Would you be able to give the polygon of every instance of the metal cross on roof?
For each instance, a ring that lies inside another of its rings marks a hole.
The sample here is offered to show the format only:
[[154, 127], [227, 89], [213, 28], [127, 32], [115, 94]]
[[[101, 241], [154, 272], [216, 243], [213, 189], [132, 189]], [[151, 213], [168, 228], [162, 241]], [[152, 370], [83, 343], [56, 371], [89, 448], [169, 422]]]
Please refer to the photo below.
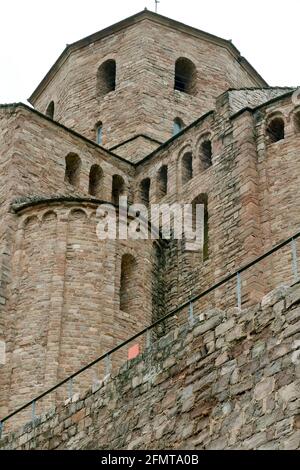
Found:
[[157, 14], [158, 10], [158, 5], [160, 2], [160, 0], [155, 0], [155, 11]]

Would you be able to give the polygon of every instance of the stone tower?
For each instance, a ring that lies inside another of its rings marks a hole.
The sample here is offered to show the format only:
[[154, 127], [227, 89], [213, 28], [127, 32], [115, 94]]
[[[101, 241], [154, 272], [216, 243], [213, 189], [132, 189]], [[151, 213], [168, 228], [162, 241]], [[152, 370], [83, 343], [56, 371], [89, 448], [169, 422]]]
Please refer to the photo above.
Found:
[[[295, 231], [300, 223], [296, 200], [300, 191], [298, 171], [300, 138], [299, 109], [293, 99], [294, 89], [270, 87], [230, 42], [148, 11], [143, 12], [68, 46], [30, 97], [34, 109], [20, 103], [0, 106], [1, 241], [0, 264], [1, 285], [0, 340], [6, 352], [0, 375], [0, 416], [6, 414], [142, 329], [189, 298], [190, 294], [198, 292]], [[108, 240], [100, 242], [96, 236], [97, 208], [101, 201], [117, 205], [119, 195], [127, 195], [130, 202], [158, 203], [188, 203], [199, 201], [206, 205], [207, 236], [205, 253], [187, 252], [183, 243], [163, 243], [159, 240]], [[290, 272], [285, 255], [272, 264], [253, 269], [243, 280], [243, 303], [252, 304]], [[235, 287], [220, 290], [207, 300], [210, 305], [234, 304]], [[100, 366], [89, 372], [73, 386], [80, 390], [105, 373]], [[113, 368], [126, 361], [127, 355], [120, 351], [113, 360]]]
[[[130, 161], [137, 162], [172, 136], [174, 121], [177, 117], [187, 126], [214, 107], [215, 98], [229, 88], [265, 86], [265, 82], [230, 42], [144, 10], [143, 12], [68, 46], [29, 99], [30, 103], [42, 113], [46, 113], [50, 103], [54, 102], [54, 119], [94, 141], [97, 126], [101, 121], [103, 128], [102, 144]], [[185, 94], [179, 89], [186, 85]], [[175, 68], [177, 84], [174, 91], [175, 77]]]

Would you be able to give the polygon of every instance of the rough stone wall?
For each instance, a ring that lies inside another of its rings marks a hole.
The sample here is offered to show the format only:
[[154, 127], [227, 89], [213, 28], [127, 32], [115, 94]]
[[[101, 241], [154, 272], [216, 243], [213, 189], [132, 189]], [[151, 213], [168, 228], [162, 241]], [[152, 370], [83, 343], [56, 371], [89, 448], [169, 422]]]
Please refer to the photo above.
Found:
[[[1, 372], [0, 383], [1, 387], [0, 404], [1, 415], [6, 414], [8, 397], [7, 393], [10, 381], [11, 369], [10, 361], [13, 350], [14, 325], [9, 314], [8, 299], [12, 297], [12, 292], [8, 291], [12, 277], [11, 267], [12, 257], [16, 255], [14, 245], [17, 228], [17, 217], [10, 209], [11, 204], [16, 200], [58, 197], [63, 195], [72, 196], [91, 197], [88, 193], [90, 168], [96, 162], [102, 167], [104, 174], [100, 197], [108, 201], [112, 200], [112, 175], [117, 174], [124, 177], [127, 194], [130, 186], [129, 182], [134, 173], [133, 167], [124, 160], [120, 159], [79, 137], [60, 127], [23, 106], [2, 106], [0, 110], [1, 134], [1, 178], [3, 182], [1, 186], [1, 270], [1, 295], [0, 314], [1, 340], [6, 340], [6, 367]], [[82, 161], [79, 187], [75, 188], [65, 182], [65, 157], [71, 152], [78, 154]], [[32, 342], [31, 347], [37, 347]], [[23, 331], [18, 331], [21, 336]]]
[[[264, 247], [269, 244], [269, 239], [274, 244], [278, 243], [298, 232], [300, 227], [299, 208], [300, 187], [298, 178], [300, 137], [294, 124], [294, 114], [300, 108], [293, 104], [290, 96], [284, 99], [269, 105], [261, 106], [254, 114], [255, 130], [257, 146], [257, 169], [259, 177], [259, 202], [261, 214], [262, 238], [262, 243]], [[275, 283], [282, 278], [291, 278], [291, 247], [286, 247], [281, 254], [274, 255], [266, 267], [266, 271], [270, 273]], [[275, 116], [283, 116], [285, 127], [285, 139], [275, 143], [267, 142], [266, 128], [270, 118]]]
[[[293, 103], [290, 96], [258, 108], [254, 112], [248, 111], [231, 118], [231, 104], [229, 94], [223, 94], [217, 101], [215, 113], [203, 117], [198, 123], [176, 139], [160, 149], [150, 157], [141, 161], [136, 170], [134, 201], [141, 202], [140, 185], [143, 179], [150, 178], [150, 202], [187, 203], [204, 192], [208, 195], [209, 229], [209, 258], [203, 261], [199, 253], [193, 254], [184, 251], [184, 244], [171, 248], [167, 258], [167, 306], [173, 308], [189, 297], [190, 293], [198, 292], [260, 255], [266, 250], [299, 230], [299, 214], [298, 205], [299, 181], [297, 169], [299, 165], [299, 134], [294, 125], [294, 115], [298, 109]], [[291, 248], [287, 247], [267, 261], [252, 269], [242, 277], [243, 300], [245, 304], [257, 301], [265, 293], [280, 283], [283, 279], [292, 280]], [[275, 112], [281, 112], [286, 122], [285, 139], [275, 144], [266, 144], [266, 125], [268, 118]], [[199, 166], [201, 142], [206, 135], [211, 137], [213, 154], [211, 167], [203, 171]], [[185, 152], [191, 152], [193, 156], [193, 178], [182, 186], [181, 179], [181, 159]], [[159, 191], [158, 176], [161, 165], [168, 165], [168, 193], [162, 198]], [[216, 295], [218, 302], [236, 302], [236, 281]], [[216, 300], [211, 295], [210, 304]]]
[[[0, 210], [1, 220], [4, 220], [7, 211], [8, 203], [6, 199], [10, 187], [9, 160], [11, 156], [11, 148], [10, 143], [13, 130], [11, 126], [12, 117], [10, 120], [1, 115], [0, 118], [0, 133], [1, 137], [0, 156], [0, 171], [1, 177], [0, 200], [1, 201]], [[6, 282], [7, 256], [6, 229], [5, 225], [1, 222], [0, 231], [0, 295], [1, 299], [0, 303], [1, 305], [5, 304], [6, 292], [5, 286]], [[2, 314], [3, 309], [0, 309], [0, 340], [4, 340], [5, 330], [5, 320]], [[9, 122], [10, 126], [6, 126]]]
[[[148, 315], [145, 325], [165, 311], [171, 310], [262, 253], [266, 249], [289, 236], [299, 229], [297, 198], [299, 190], [297, 166], [300, 141], [293, 120], [295, 109], [290, 97], [260, 107], [252, 112], [246, 111], [231, 118], [231, 108], [228, 94], [224, 94], [217, 100], [215, 112], [206, 115], [185, 132], [159, 149], [149, 158], [145, 158], [136, 166], [111, 154], [24, 107], [1, 110], [3, 118], [14, 133], [11, 143], [11, 157], [5, 160], [4, 174], [10, 174], [6, 203], [2, 207], [9, 227], [3, 224], [6, 242], [5, 267], [1, 274], [12, 280], [9, 265], [21, 252], [15, 248], [18, 216], [9, 211], [10, 204], [16, 199], [22, 200], [66, 196], [88, 197], [89, 170], [96, 161], [102, 168], [104, 173], [101, 190], [102, 198], [111, 202], [113, 173], [124, 177], [127, 192], [133, 201], [140, 202], [140, 182], [147, 177], [151, 178], [150, 202], [189, 203], [202, 193], [208, 196], [209, 230], [208, 258], [204, 260], [202, 254], [186, 252], [184, 242], [166, 244], [162, 252], [163, 265], [158, 263], [159, 275], [165, 284], [161, 287], [149, 277], [149, 271], [158, 262], [152, 256], [146, 271], [141, 272], [141, 280], [148, 291], [147, 298], [156, 299], [157, 305], [163, 305]], [[59, 312], [67, 309], [64, 336], [68, 339], [68, 329], [76, 330], [72, 318], [68, 324], [68, 314], [79, 306], [87, 317], [91, 315], [97, 324], [97, 309], [116, 307], [114, 311], [118, 312], [119, 287], [117, 282], [111, 282], [111, 275], [106, 275], [108, 296], [102, 299], [94, 313], [92, 295], [80, 303], [70, 304], [60, 295], [61, 306], [38, 284], [39, 266], [28, 278], [31, 289], [40, 289], [41, 295], [38, 306], [24, 283], [24, 302], [14, 303], [15, 315], [23, 315], [22, 304], [29, 309], [46, 309], [47, 301], [52, 309]], [[283, 281], [292, 279], [291, 256], [289, 247], [242, 276], [242, 305], [251, 305], [269, 290]], [[82, 263], [81, 252], [66, 248], [68, 261], [74, 255], [75, 266], [65, 270], [64, 238], [61, 243], [62, 256], [52, 263], [46, 256], [43, 265], [57, 272], [69, 298], [77, 296], [76, 276], [87, 278], [97, 276], [97, 262], [93, 271], [87, 263]], [[6, 411], [12, 366], [18, 359], [18, 346], [13, 339], [24, 334], [21, 326], [17, 332], [9, 314], [11, 308], [2, 301], [1, 312], [2, 329], [7, 332], [7, 365], [1, 379], [3, 384], [0, 405], [4, 415]], [[197, 309], [217, 305], [222, 308], [236, 305], [236, 280], [197, 303]], [[267, 144], [265, 134], [266, 124], [269, 116], [281, 110], [286, 122], [286, 134], [284, 140], [275, 144]], [[70, 151], [78, 154], [82, 160], [79, 187], [75, 188], [64, 181], [65, 157]], [[16, 369], [13, 374], [14, 389], [21, 402], [35, 395], [33, 383], [20, 387], [22, 372]], [[204, 170], [200, 164], [200, 145], [207, 136], [211, 137], [213, 151], [212, 166]], [[131, 324], [139, 330], [141, 325], [135, 322], [135, 315], [122, 315], [115, 322], [122, 330], [121, 335], [116, 332], [115, 343], [129, 337], [127, 326]], [[182, 185], [182, 157], [187, 151], [193, 154], [193, 179]], [[47, 340], [51, 346], [44, 360], [49, 363], [53, 357], [74, 357], [67, 352], [57, 353], [68, 345], [60, 347], [55, 335]], [[47, 341], [41, 336], [29, 335], [28, 358], [32, 354], [42, 358], [38, 351]], [[120, 260], [113, 248], [103, 251], [103, 256], [110, 270], [117, 272]], [[162, 165], [168, 165], [167, 193], [163, 198], [159, 190], [158, 175]], [[59, 359], [64, 376], [88, 361], [84, 355], [82, 362], [74, 358], [68, 363]], [[38, 254], [38, 243], [42, 238], [37, 230], [33, 230], [27, 248]], [[70, 245], [90, 244], [84, 229], [75, 234]], [[40, 389], [62, 377], [52, 372], [39, 381]], [[109, 350], [110, 324], [105, 322], [105, 328], [97, 330]], [[6, 292], [6, 298], [13, 298], [19, 288]], [[50, 291], [59, 291], [52, 282]], [[16, 285], [21, 280], [16, 273]], [[52, 231], [45, 233], [45, 241]], [[90, 352], [94, 358], [98, 350]], [[88, 348], [89, 338], [83, 346]], [[37, 246], [34, 240], [37, 234]], [[132, 245], [131, 251], [137, 251]], [[16, 403], [12, 394], [12, 403]]]
[[0, 449], [265, 449], [300, 449], [300, 318], [299, 314], [300, 288], [299, 283], [289, 287], [282, 286], [264, 297], [260, 303], [246, 310], [230, 309], [226, 311], [215, 309], [195, 313], [194, 325], [185, 324], [172, 330], [133, 361], [125, 364], [115, 376], [108, 378], [82, 395], [74, 395], [71, 401], [37, 418], [35, 424], [29, 423], [17, 432], [5, 436], [0, 443]]
[[[54, 119], [68, 126], [70, 130], [21, 105], [0, 106], [0, 201], [0, 349], [5, 342], [6, 364], [0, 364], [0, 417], [36, 395], [168, 312], [298, 230], [300, 225], [298, 203], [300, 187], [298, 178], [300, 134], [294, 123], [295, 112], [299, 110], [289, 96], [267, 103], [280, 95], [287, 95], [288, 89], [268, 88], [252, 89], [260, 84], [259, 76], [250, 75], [229, 47], [148, 18], [72, 52], [34, 103], [44, 114], [51, 99], [55, 102]], [[211, 312], [200, 319], [210, 325], [205, 336], [192, 335], [184, 325], [187, 311], [156, 330], [153, 337], [159, 337], [171, 328], [178, 328], [169, 346], [161, 342], [154, 360], [159, 364], [159, 374], [165, 377], [164, 367], [173, 367], [171, 351], [184, 351], [190, 357], [189, 347], [201, 350], [197, 357], [203, 368], [203, 381], [212, 376], [217, 388], [208, 386], [209, 396], [202, 390], [205, 403], [215, 411], [215, 396], [226, 410], [220, 424], [218, 411], [209, 422], [209, 438], [206, 442], [207, 422], [200, 442], [190, 442], [189, 433], [175, 438], [174, 447], [185, 441], [194, 446], [224, 446], [220, 433], [227, 434], [227, 413], [234, 422], [225, 447], [235, 446], [238, 432], [243, 428], [243, 445], [250, 449], [279, 438], [274, 445], [286, 447], [295, 443], [287, 430], [290, 425], [298, 426], [298, 420], [278, 424], [274, 437], [268, 432], [257, 432], [247, 413], [251, 414], [252, 397], [238, 391], [232, 411], [217, 393], [223, 391], [232, 366], [235, 379], [228, 379], [234, 391], [244, 381], [257, 399], [256, 382], [248, 383], [246, 363], [239, 363], [240, 357], [254, 363], [252, 372], [260, 369], [251, 345], [260, 352], [260, 341], [267, 341], [262, 351], [272, 350], [271, 330], [280, 342], [282, 333], [276, 325], [293, 331], [296, 311], [286, 311], [286, 321], [282, 318], [280, 301], [273, 310], [265, 298], [262, 309], [248, 311], [252, 331], [235, 310], [220, 314]], [[203, 193], [208, 199], [209, 229], [208, 256], [185, 251], [185, 241], [165, 243], [125, 241], [98, 243], [95, 230], [95, 206], [89, 193], [89, 172], [95, 163], [104, 170], [98, 198], [111, 203], [113, 175], [122, 176], [130, 202], [141, 202], [140, 186], [143, 179], [150, 178], [150, 203], [190, 203]], [[242, 275], [242, 302], [244, 307], [253, 305], [268, 291], [284, 281], [288, 283], [292, 278], [290, 246]], [[193, 96], [174, 90], [174, 63], [180, 55], [191, 59], [197, 67], [197, 95]], [[208, 307], [226, 309], [237, 304], [235, 280], [195, 304], [197, 313]], [[117, 89], [101, 98], [96, 94], [97, 67], [108, 58], [117, 61]], [[137, 296], [127, 293], [126, 308], [120, 309], [121, 265], [124, 254], [137, 258], [137, 268], [131, 280]], [[267, 362], [263, 363], [267, 390], [277, 386], [279, 397], [273, 407], [281, 406], [281, 390], [289, 373], [287, 360], [274, 365], [278, 380], [272, 381]], [[283, 116], [285, 124], [285, 139], [272, 145], [266, 140], [266, 128], [270, 117]], [[65, 158], [71, 152], [81, 158], [80, 176], [76, 188], [65, 181]], [[97, 383], [109, 369], [109, 365], [94, 368], [73, 384], [74, 393]], [[206, 137], [212, 141], [212, 166], [204, 169], [201, 163], [201, 144]], [[186, 152], [192, 153], [193, 178], [183, 184], [182, 159]], [[196, 402], [193, 408], [183, 410], [183, 429], [190, 428], [184, 419], [197, 420], [198, 401], [183, 392], [184, 400]], [[191, 127], [169, 142], [175, 117], [180, 117], [186, 125], [195, 121]], [[95, 124], [103, 121], [103, 145], [113, 149], [119, 156], [95, 144]], [[53, 405], [64, 397], [66, 388], [38, 405], [37, 412]], [[168, 166], [167, 194], [163, 196], [158, 178], [162, 165]], [[154, 391], [149, 400], [164, 399], [162, 390], [152, 388], [145, 378], [143, 392]], [[112, 363], [114, 373], [127, 356], [128, 350], [115, 353]], [[174, 365], [176, 395], [186, 386]], [[274, 413], [268, 392], [262, 406], [263, 414]], [[63, 435], [65, 440], [87, 426], [83, 420], [78, 429], [73, 426]], [[115, 430], [116, 448], [130, 445]], [[10, 206], [17, 201], [32, 205], [14, 212]], [[127, 439], [135, 441], [135, 430], [129, 418]], [[159, 431], [148, 446], [157, 446], [165, 431]], [[146, 374], [150, 359], [144, 363], [137, 360], [136, 366]], [[130, 392], [129, 384], [125, 391], [127, 398], [140, 399], [137, 391]], [[230, 348], [228, 371], [220, 365]], [[153, 429], [164, 427], [163, 417], [153, 421]], [[222, 322], [212, 331], [224, 315], [227, 320], [222, 334]], [[68, 197], [81, 198], [81, 202], [67, 202]], [[235, 349], [234, 341], [241, 342], [243, 350]], [[212, 359], [213, 366], [207, 370], [205, 361]], [[126, 382], [123, 375], [113, 385]], [[196, 367], [188, 358], [185, 367]], [[104, 422], [110, 412], [102, 410]], [[244, 88], [223, 93], [230, 87]], [[109, 446], [104, 439], [96, 445]], [[81, 447], [93, 445], [84, 440]], [[263, 316], [271, 321], [263, 325]], [[132, 413], [133, 419], [145, 419]], [[152, 435], [147, 425], [145, 435]], [[139, 347], [145, 348], [145, 337]]]
[[16, 149], [14, 145], [14, 139], [16, 139], [19, 131], [19, 127], [14, 112], [7, 108], [0, 109], [0, 172], [1, 176], [0, 199], [0, 218], [1, 222], [0, 227], [0, 340], [2, 348], [2, 355], [0, 362], [1, 373], [0, 374], [0, 387], [1, 391], [0, 398], [0, 413], [3, 415], [5, 409], [2, 406], [6, 397], [7, 389], [9, 378], [9, 372], [5, 369], [4, 364], [7, 363], [7, 354], [3, 354], [10, 347], [8, 338], [9, 318], [6, 313], [9, 296], [8, 287], [11, 278], [10, 274], [12, 249], [11, 248], [11, 240], [14, 235], [14, 217], [9, 211], [10, 202], [13, 196], [17, 184], [16, 173], [13, 169], [11, 163], [15, 158]]
[[[32, 397], [57, 383], [147, 326], [152, 323], [152, 312], [155, 308], [152, 296], [152, 285], [155, 275], [156, 251], [152, 242], [125, 240], [121, 242], [113, 240], [99, 241], [96, 234], [96, 226], [99, 220], [95, 213], [97, 206], [91, 204], [54, 203], [26, 209], [20, 214], [19, 227], [13, 249], [11, 295], [8, 302], [6, 312], [11, 318], [7, 335], [10, 341], [10, 347], [7, 352], [7, 370], [11, 371], [8, 387], [8, 400], [6, 412], [13, 410]], [[134, 289], [135, 297], [129, 306], [131, 310], [121, 311], [120, 296], [121, 261], [124, 254], [131, 254], [136, 260]], [[105, 372], [102, 365], [91, 370], [74, 384], [74, 391], [82, 390], [92, 381], [103, 377]], [[114, 369], [126, 360], [127, 352], [123, 350], [114, 355], [112, 365]], [[55, 395], [51, 400], [55, 404]]]
[[[96, 145], [87, 141], [33, 112], [24, 106], [16, 106], [9, 111], [15, 115], [18, 132], [13, 134], [11, 145], [14, 149], [14, 158], [9, 160], [9, 165], [15, 175], [17, 184], [12, 185], [12, 199], [24, 196], [30, 197], [68, 195], [89, 196], [89, 173], [92, 165], [97, 164], [102, 168], [104, 175], [99, 200], [112, 201], [112, 175], [117, 174], [123, 177], [128, 192], [131, 179], [134, 175], [134, 167], [123, 159], [117, 157]], [[80, 177], [78, 187], [71, 186], [65, 180], [65, 158], [70, 153], [77, 154], [81, 160]], [[10, 127], [9, 122], [6, 127]]]
[[[44, 113], [52, 99], [55, 103], [55, 112], [54, 119], [79, 132], [92, 140], [96, 138], [95, 126], [100, 120], [103, 124], [103, 146], [110, 148], [138, 134], [144, 134], [163, 142], [172, 136], [173, 122], [177, 116], [187, 125], [209, 110], [213, 109], [215, 98], [230, 87], [237, 88], [245, 86], [258, 86], [263, 84], [257, 82], [225, 47], [145, 18], [128, 27], [72, 52], [58, 70], [56, 74], [33, 104], [38, 110]], [[174, 80], [175, 62], [181, 56], [186, 57], [193, 61], [197, 69], [197, 95], [193, 96], [174, 90]], [[116, 90], [98, 98], [96, 90], [96, 79], [98, 67], [109, 58], [117, 61]], [[128, 158], [132, 158], [129, 149]]]
[[[150, 203], [190, 203], [199, 195], [206, 194], [208, 198], [209, 230], [208, 259], [203, 259], [202, 253], [190, 253], [186, 251], [184, 242], [171, 246], [166, 258], [167, 308], [174, 308], [192, 295], [210, 287], [213, 283], [261, 253], [261, 248], [258, 243], [260, 225], [257, 206], [258, 202], [253, 190], [259, 185], [258, 177], [255, 172], [256, 160], [256, 146], [253, 131], [252, 117], [233, 122], [229, 118], [229, 101], [225, 95], [218, 103], [216, 112], [205, 117], [184, 134], [157, 153], [141, 162], [137, 169], [134, 200], [140, 202], [140, 185], [142, 180], [147, 177], [151, 179], [150, 192]], [[181, 172], [182, 157], [187, 151], [193, 154], [193, 179], [182, 185]], [[212, 142], [212, 166], [204, 170], [200, 165], [201, 144], [208, 135]], [[168, 194], [161, 199], [158, 180], [160, 168], [165, 164], [168, 168]], [[254, 289], [244, 279], [243, 301], [257, 301], [261, 296], [257, 283]], [[228, 306], [232, 301], [235, 306], [235, 283], [216, 294], [219, 302], [223, 298]], [[212, 305], [215, 301], [213, 293], [208, 302]], [[255, 282], [254, 276], [252, 272], [252, 281]]]

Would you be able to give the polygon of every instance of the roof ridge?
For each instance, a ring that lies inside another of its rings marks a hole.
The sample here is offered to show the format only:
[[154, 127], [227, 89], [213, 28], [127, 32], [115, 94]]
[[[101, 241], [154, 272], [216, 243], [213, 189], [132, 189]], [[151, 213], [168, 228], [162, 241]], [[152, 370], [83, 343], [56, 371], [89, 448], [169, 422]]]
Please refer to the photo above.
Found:
[[298, 87], [290, 86], [269, 86], [265, 87], [248, 87], [234, 88], [230, 88], [226, 91], [237, 91], [254, 90], [274, 90], [278, 89], [287, 90], [292, 90], [297, 88]]

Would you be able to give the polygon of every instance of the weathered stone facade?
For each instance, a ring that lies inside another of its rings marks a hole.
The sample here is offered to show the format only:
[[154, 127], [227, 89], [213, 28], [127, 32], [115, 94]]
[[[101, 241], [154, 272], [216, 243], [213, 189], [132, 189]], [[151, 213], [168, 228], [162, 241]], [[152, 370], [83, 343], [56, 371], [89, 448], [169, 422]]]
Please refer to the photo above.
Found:
[[[0, 364], [0, 418], [142, 329], [158, 318], [299, 230], [300, 107], [294, 99], [294, 89], [269, 87], [231, 43], [152, 13], [145, 11], [68, 47], [30, 98], [35, 110], [23, 104], [0, 105], [0, 173], [2, 178], [0, 216], [0, 342], [6, 358]], [[207, 212], [207, 236], [205, 252], [188, 252], [184, 242], [119, 240], [100, 242], [96, 236], [97, 210], [100, 202], [117, 204], [117, 195], [127, 195], [129, 203], [145, 201], [145, 180], [148, 188], [148, 203], [190, 203], [197, 200], [205, 201]], [[242, 275], [242, 301], [244, 309], [255, 304], [266, 294], [280, 284], [292, 282], [291, 249], [287, 247]], [[236, 305], [236, 284], [231, 281], [194, 305], [198, 311], [216, 308], [226, 311]], [[101, 379], [105, 372], [102, 366], [77, 380], [74, 391], [82, 393], [93, 381]], [[114, 371], [127, 360], [127, 351], [118, 351], [113, 360]], [[180, 118], [186, 127], [172, 137], [175, 118]], [[184, 317], [180, 316], [168, 323], [163, 331], [178, 327]], [[64, 396], [64, 390], [48, 400], [45, 406], [52, 406]], [[96, 144], [96, 129], [101, 123], [101, 145]], [[182, 59], [184, 67], [178, 76], [176, 63]]]
[[300, 449], [300, 323], [299, 319], [300, 285], [296, 284], [290, 287], [282, 286], [264, 297], [261, 303], [242, 311], [235, 308], [224, 311], [214, 309], [196, 313], [193, 328], [187, 321], [183, 326], [175, 328], [134, 360], [123, 365], [118, 374], [93, 387], [81, 395], [74, 395], [73, 400], [39, 417], [34, 425], [30, 423], [16, 433], [9, 435], [0, 442], [0, 449], [265, 449]]
[[[69, 127], [94, 140], [96, 124], [101, 121], [103, 125], [103, 145], [109, 148], [137, 135], [144, 134], [151, 138], [164, 142], [172, 135], [173, 120], [179, 116], [187, 126], [201, 115], [214, 108], [215, 98], [228, 88], [264, 86], [265, 82], [240, 55], [234, 46], [229, 42], [152, 13], [145, 11], [107, 29], [71, 45], [62, 54], [49, 73], [31, 96], [30, 101], [36, 109], [45, 113], [50, 102], [55, 102], [55, 119]], [[197, 93], [192, 95], [174, 90], [174, 72], [175, 62], [180, 57], [186, 57], [194, 63], [197, 69]], [[100, 65], [108, 60], [116, 60], [116, 89], [105, 95], [97, 93], [97, 71]], [[147, 154], [147, 146], [140, 148], [140, 157]], [[130, 159], [132, 153], [128, 153], [126, 158]]]

